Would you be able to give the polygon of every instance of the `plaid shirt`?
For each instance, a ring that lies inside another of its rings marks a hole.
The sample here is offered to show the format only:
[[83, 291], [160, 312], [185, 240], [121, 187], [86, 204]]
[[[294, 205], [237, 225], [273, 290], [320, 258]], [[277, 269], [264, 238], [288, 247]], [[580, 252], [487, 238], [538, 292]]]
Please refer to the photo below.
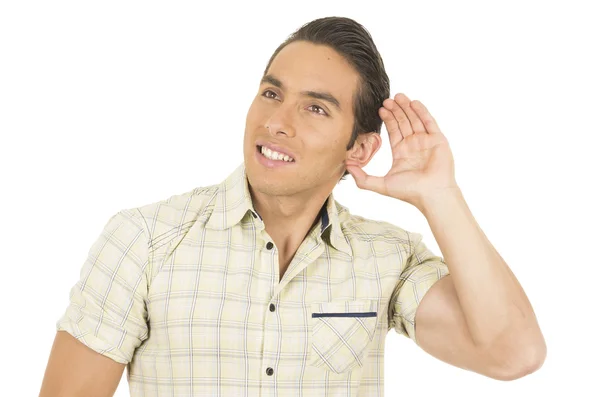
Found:
[[320, 219], [305, 238], [279, 283], [278, 250], [267, 233], [260, 215], [253, 209], [243, 163], [220, 184], [197, 188], [155, 203], [120, 211], [111, 217], [90, 249], [77, 282], [71, 289], [67, 308], [56, 324], [56, 329], [66, 331], [93, 350], [127, 366], [127, 378], [131, 396], [378, 396], [384, 396], [384, 343], [390, 328], [416, 342], [414, 317], [419, 303], [431, 286], [449, 272], [443, 258], [435, 255], [423, 244], [422, 235], [406, 231], [394, 225], [353, 215], [330, 195], [322, 208]]

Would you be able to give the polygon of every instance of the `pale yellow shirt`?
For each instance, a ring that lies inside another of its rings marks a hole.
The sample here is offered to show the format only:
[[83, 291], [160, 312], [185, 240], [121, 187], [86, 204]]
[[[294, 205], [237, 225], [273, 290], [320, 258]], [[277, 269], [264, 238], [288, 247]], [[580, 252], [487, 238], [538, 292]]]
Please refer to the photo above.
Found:
[[120, 363], [127, 364], [127, 378], [131, 396], [329, 396], [384, 396], [384, 342], [389, 329], [415, 340], [415, 315], [418, 305], [430, 287], [449, 272], [443, 258], [433, 254], [423, 243], [421, 234], [406, 231], [395, 225], [353, 215], [330, 195], [321, 212], [321, 218], [303, 241], [279, 283], [278, 251], [250, 199], [245, 170], [243, 163], [221, 184], [197, 188], [155, 203], [120, 211], [111, 217], [89, 251], [78, 281], [70, 291], [70, 303], [55, 328], [68, 332], [90, 348]]

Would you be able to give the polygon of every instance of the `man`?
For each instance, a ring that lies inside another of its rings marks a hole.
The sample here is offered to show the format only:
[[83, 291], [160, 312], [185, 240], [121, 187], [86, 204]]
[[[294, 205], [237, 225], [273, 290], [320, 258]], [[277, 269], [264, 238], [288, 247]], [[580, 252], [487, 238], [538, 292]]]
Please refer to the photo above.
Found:
[[[82, 269], [80, 281], [71, 289], [71, 303], [57, 323], [58, 331], [43, 382], [41, 396], [112, 395], [127, 364], [130, 395], [249, 396], [383, 396], [383, 343], [390, 328], [408, 337], [432, 355], [451, 364], [499, 380], [517, 379], [540, 368], [545, 358], [546, 346], [531, 306], [518, 281], [479, 228], [467, 206], [454, 177], [453, 159], [446, 139], [424, 105], [401, 94], [389, 98], [389, 81], [379, 54], [368, 32], [352, 19], [331, 17], [315, 20], [299, 29], [275, 51], [267, 66], [247, 116], [243, 163], [221, 184], [203, 187], [137, 208], [122, 210], [109, 219]], [[422, 236], [393, 225], [356, 216], [332, 198], [332, 190], [348, 171], [359, 186], [415, 205], [426, 218], [445, 257], [435, 256], [423, 243]], [[381, 146], [380, 127], [386, 125], [393, 154], [393, 165], [385, 177], [369, 176], [362, 170]]]

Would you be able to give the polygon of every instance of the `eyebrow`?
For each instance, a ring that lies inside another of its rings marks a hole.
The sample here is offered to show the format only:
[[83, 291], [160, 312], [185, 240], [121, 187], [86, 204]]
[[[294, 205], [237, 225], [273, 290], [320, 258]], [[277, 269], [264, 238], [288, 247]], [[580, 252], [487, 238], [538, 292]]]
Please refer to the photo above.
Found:
[[[310, 97], [326, 101], [337, 107], [337, 109], [341, 111], [340, 103], [333, 95], [327, 92], [312, 91], [302, 91], [301, 94]], [[272, 75], [268, 74], [261, 79], [261, 84], [266, 83], [271, 84], [280, 89], [284, 89], [283, 83], [278, 79]]]

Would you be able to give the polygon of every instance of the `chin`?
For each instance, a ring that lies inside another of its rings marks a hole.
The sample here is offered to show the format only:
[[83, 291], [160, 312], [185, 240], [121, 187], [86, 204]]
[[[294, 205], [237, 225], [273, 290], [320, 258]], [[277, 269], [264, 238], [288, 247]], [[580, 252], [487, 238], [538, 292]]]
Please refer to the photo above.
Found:
[[284, 178], [274, 175], [270, 175], [264, 172], [258, 171], [256, 166], [250, 166], [250, 168], [246, 168], [247, 175], [249, 184], [253, 190], [269, 196], [281, 196], [293, 194], [295, 191], [295, 186], [291, 185], [295, 182], [288, 178]]

